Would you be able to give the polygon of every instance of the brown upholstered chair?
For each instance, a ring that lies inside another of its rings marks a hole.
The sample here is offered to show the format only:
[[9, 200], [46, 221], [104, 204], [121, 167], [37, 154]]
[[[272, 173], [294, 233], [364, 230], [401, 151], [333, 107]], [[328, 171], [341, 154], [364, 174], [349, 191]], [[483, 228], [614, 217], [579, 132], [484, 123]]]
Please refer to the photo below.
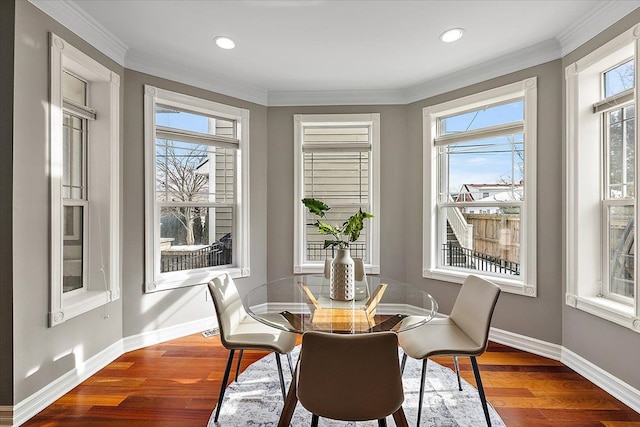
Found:
[[[428, 357], [441, 355], [458, 356], [466, 356], [470, 357], [475, 378], [487, 424], [491, 426], [486, 399], [477, 363], [476, 358], [485, 352], [488, 342], [489, 330], [494, 309], [500, 293], [500, 289], [496, 284], [476, 276], [469, 275], [463, 284], [456, 300], [450, 316], [443, 318], [434, 318], [423, 326], [398, 333], [399, 343], [404, 352], [401, 369], [403, 370], [407, 356], [423, 361], [417, 421], [419, 427], [422, 407]], [[459, 372], [456, 358], [456, 371]]]
[[290, 351], [296, 346], [296, 334], [279, 330], [262, 323], [250, 317], [245, 310], [234, 282], [228, 274], [224, 274], [213, 279], [208, 285], [209, 291], [212, 297], [219, 325], [221, 341], [224, 347], [230, 351], [222, 383], [214, 420], [217, 422], [223, 400], [235, 351], [240, 350], [238, 365], [239, 370], [243, 349], [256, 349], [273, 351], [276, 359], [283, 398], [284, 401], [286, 394], [280, 355], [286, 353], [291, 367]]
[[402, 405], [404, 399], [398, 355], [398, 339], [394, 332], [385, 332], [357, 335], [344, 335], [310, 331], [303, 335], [302, 346], [297, 369], [297, 397], [302, 406], [312, 413], [312, 426], [317, 426], [320, 417], [346, 421], [360, 421], [378, 419], [379, 426], [386, 426], [386, 417], [392, 414], [397, 426], [408, 426]]

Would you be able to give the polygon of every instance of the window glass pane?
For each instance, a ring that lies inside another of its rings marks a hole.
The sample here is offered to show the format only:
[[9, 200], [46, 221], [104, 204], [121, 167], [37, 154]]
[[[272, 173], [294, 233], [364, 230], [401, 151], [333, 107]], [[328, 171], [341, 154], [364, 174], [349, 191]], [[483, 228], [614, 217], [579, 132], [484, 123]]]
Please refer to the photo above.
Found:
[[236, 137], [235, 126], [235, 122], [228, 120], [180, 110], [170, 107], [158, 105], [156, 108], [156, 125], [163, 126], [188, 131], [234, 138]]
[[524, 155], [523, 134], [515, 134], [502, 137], [451, 144], [440, 148], [440, 165], [443, 172], [440, 190], [441, 201], [506, 201], [523, 200], [524, 170]]
[[609, 206], [609, 260], [610, 264], [609, 273], [609, 292], [626, 297], [634, 298], [634, 282], [635, 278], [634, 263], [635, 254], [634, 235], [634, 208], [631, 204], [627, 206]]
[[603, 77], [604, 81], [605, 98], [612, 96], [634, 87], [634, 61], [631, 60], [614, 68], [604, 73]]
[[369, 152], [330, 152], [318, 152], [304, 153], [304, 196], [323, 200], [329, 206], [350, 204], [367, 206], [369, 202]]
[[438, 135], [444, 135], [455, 134], [467, 131], [480, 129], [492, 126], [522, 121], [524, 118], [524, 101], [521, 99], [515, 101], [488, 106], [472, 111], [447, 117], [441, 118], [440, 123], [441, 129]]
[[71, 101], [79, 105], [85, 106], [87, 104], [86, 99], [87, 83], [80, 79], [66, 72], [62, 72], [62, 94], [63, 98]]
[[85, 199], [84, 189], [85, 185], [84, 178], [86, 120], [67, 113], [63, 113], [63, 175], [62, 184], [63, 198], [70, 199]]
[[481, 272], [514, 275], [520, 275], [520, 208], [516, 206], [499, 206], [480, 208], [472, 212], [468, 208], [448, 207], [440, 208], [440, 213], [443, 217], [446, 229], [442, 234], [447, 236], [441, 247], [442, 264], [446, 266]]
[[616, 199], [630, 197], [634, 197], [635, 161], [635, 125], [634, 106], [632, 105], [605, 113], [608, 129], [607, 136], [609, 180], [608, 184], [609, 188], [609, 198]]
[[[323, 249], [325, 240], [331, 240], [334, 238], [330, 235], [321, 235], [316, 227], [306, 225], [306, 254], [308, 261], [322, 261], [326, 259], [332, 259], [334, 256], [334, 248]], [[364, 211], [371, 212], [367, 205], [357, 206], [339, 206], [328, 204], [332, 207], [326, 214], [326, 220], [331, 224], [336, 227], [340, 226], [361, 208]], [[364, 226], [357, 241], [350, 243], [350, 253], [352, 257], [361, 258], [366, 262], [368, 261], [367, 244], [367, 231], [368, 221], [364, 221]], [[314, 224], [318, 217], [306, 211], [306, 224]]]
[[83, 206], [64, 206], [63, 211], [63, 232], [64, 236], [63, 253], [63, 292], [67, 292], [82, 288], [83, 282]]
[[233, 207], [181, 206], [183, 207], [165, 207], [160, 209], [160, 230], [161, 272], [165, 272], [185, 270], [232, 264], [232, 245]]
[[236, 150], [163, 139], [156, 139], [156, 196], [158, 201], [183, 202], [202, 202], [233, 203], [235, 199], [235, 178]]

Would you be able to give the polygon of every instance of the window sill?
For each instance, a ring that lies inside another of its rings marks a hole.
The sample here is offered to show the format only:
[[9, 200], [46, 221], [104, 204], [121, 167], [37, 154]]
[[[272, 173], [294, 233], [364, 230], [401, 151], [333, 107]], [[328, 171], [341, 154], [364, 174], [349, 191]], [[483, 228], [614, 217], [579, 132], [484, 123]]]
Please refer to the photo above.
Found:
[[250, 272], [248, 268], [236, 268], [218, 269], [201, 271], [193, 270], [189, 270], [167, 273], [162, 274], [160, 278], [155, 282], [145, 282], [145, 293], [149, 293], [173, 289], [177, 289], [197, 285], [206, 284], [214, 278], [222, 274], [227, 273], [233, 278], [250, 277]]
[[[313, 264], [308, 264], [296, 265], [293, 270], [294, 274], [320, 274], [324, 273], [324, 263], [319, 264], [315, 263]], [[365, 264], [365, 274], [376, 275], [380, 274], [380, 265]]]
[[579, 296], [568, 294], [566, 296], [566, 304], [572, 307], [628, 328], [640, 333], [640, 318], [636, 317], [632, 306], [624, 304], [601, 297], [593, 296]]
[[511, 293], [531, 297], [537, 297], [537, 292], [536, 287], [519, 280], [514, 280], [491, 275], [481, 274], [481, 272], [459, 271], [440, 268], [435, 268], [433, 269], [425, 269], [423, 272], [423, 277], [426, 278], [462, 284], [467, 277], [471, 274], [481, 277], [499, 285], [503, 292]]
[[87, 312], [104, 305], [114, 300], [118, 299], [118, 295], [112, 295], [110, 291], [101, 290], [99, 291], [93, 291], [79, 290], [63, 296], [63, 305], [61, 310], [49, 313], [49, 322], [50, 326], [56, 326], [72, 318]]

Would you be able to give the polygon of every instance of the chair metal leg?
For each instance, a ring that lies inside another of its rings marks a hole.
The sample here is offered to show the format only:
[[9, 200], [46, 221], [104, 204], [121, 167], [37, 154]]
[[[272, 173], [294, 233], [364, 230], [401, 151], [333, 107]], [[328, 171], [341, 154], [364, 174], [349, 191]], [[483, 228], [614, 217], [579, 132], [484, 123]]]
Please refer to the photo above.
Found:
[[230, 371], [234, 356], [235, 350], [230, 350], [227, 363], [224, 374], [219, 395], [219, 398], [214, 419], [214, 422], [217, 422], [221, 407], [223, 401], [227, 383], [228, 381]]
[[387, 425], [386, 418], [382, 418], [384, 419], [379, 419], [378, 422], [378, 426], [381, 427], [387, 427]]
[[235, 375], [235, 379], [236, 383], [238, 381], [239, 371], [243, 354], [243, 349], [240, 349], [239, 352], [239, 357], [237, 363], [236, 371]]
[[423, 402], [423, 397], [424, 393], [425, 383], [427, 368], [427, 364], [428, 360], [426, 357], [423, 361], [421, 380], [420, 389], [418, 409], [417, 420], [416, 427], [420, 426], [421, 415]]
[[280, 358], [280, 354], [274, 351], [274, 355], [276, 359], [277, 366], [279, 377], [280, 384], [283, 398], [283, 401], [287, 400], [286, 399], [286, 392], [283, 374], [282, 367], [281, 359]]
[[475, 356], [470, 356], [471, 362], [474, 373], [476, 383], [480, 397], [481, 402], [487, 423], [487, 427], [491, 427], [491, 423], [488, 408], [485, 394], [480, 375], [478, 366], [477, 361]]
[[290, 372], [293, 379], [294, 367], [292, 360], [291, 353], [286, 353], [287, 358]]
[[311, 427], [317, 427], [318, 425], [319, 420], [319, 416], [314, 414], [312, 414], [312, 416]]
[[405, 353], [403, 353], [403, 355], [401, 365], [401, 375], [403, 374], [406, 363], [407, 358], [407, 354]]
[[455, 369], [457, 375], [457, 379], [458, 383], [459, 391], [462, 391], [461, 379], [460, 375], [460, 371], [459, 367], [458, 358], [457, 356], [453, 356]]

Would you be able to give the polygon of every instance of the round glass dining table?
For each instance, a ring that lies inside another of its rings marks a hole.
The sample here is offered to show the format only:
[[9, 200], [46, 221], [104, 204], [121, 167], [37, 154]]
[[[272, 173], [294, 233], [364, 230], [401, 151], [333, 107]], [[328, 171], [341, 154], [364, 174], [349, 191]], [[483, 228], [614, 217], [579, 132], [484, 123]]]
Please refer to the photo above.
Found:
[[376, 276], [366, 276], [355, 284], [355, 298], [350, 301], [338, 301], [330, 298], [329, 280], [322, 275], [298, 275], [267, 283], [251, 290], [244, 298], [244, 305], [250, 315], [258, 321], [285, 331], [300, 333], [311, 330], [347, 334], [355, 334], [385, 331], [403, 331], [425, 324], [437, 314], [438, 304], [429, 293], [406, 283]]

